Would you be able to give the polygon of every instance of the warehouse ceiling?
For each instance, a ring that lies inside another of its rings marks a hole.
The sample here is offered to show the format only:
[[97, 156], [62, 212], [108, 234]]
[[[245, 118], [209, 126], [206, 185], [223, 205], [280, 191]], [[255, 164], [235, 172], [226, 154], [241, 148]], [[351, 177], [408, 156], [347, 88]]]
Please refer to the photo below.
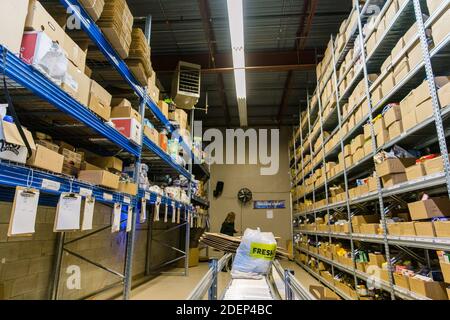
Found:
[[[322, 54], [332, 33], [337, 33], [340, 24], [351, 11], [351, 0], [339, 0], [339, 7], [334, 0], [244, 0], [244, 21], [246, 48], [248, 116], [249, 126], [291, 126], [298, 123], [298, 107], [306, 105], [307, 92], [312, 93], [315, 87], [315, 74], [316, 52]], [[239, 119], [232, 68], [231, 49], [226, 0], [127, 0], [135, 17], [152, 16], [152, 35], [151, 42], [153, 67], [166, 93], [169, 94], [174, 70], [179, 60], [200, 64], [203, 70], [202, 77], [202, 97], [197, 107], [204, 108], [206, 104], [206, 94], [208, 94], [208, 113], [197, 109], [195, 118], [203, 120], [205, 127], [239, 127]], [[144, 20], [135, 21], [143, 26]]]

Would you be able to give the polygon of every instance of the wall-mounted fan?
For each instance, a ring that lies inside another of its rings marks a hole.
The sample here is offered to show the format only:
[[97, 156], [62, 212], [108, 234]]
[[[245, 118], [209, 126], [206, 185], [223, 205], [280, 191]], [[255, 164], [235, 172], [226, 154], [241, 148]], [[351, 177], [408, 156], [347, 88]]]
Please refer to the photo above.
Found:
[[247, 188], [242, 188], [238, 193], [237, 195], [238, 199], [242, 204], [246, 204], [252, 200], [252, 191]]

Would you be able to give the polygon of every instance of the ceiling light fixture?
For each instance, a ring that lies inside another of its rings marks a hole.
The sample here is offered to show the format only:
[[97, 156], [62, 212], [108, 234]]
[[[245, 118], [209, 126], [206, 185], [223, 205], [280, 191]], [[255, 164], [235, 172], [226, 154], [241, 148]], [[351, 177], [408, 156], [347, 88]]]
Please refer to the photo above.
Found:
[[241, 127], [245, 127], [248, 125], [247, 114], [247, 103], [245, 61], [244, 32], [243, 0], [227, 0], [227, 4], [232, 48], [233, 65], [234, 71], [237, 98], [240, 122]]

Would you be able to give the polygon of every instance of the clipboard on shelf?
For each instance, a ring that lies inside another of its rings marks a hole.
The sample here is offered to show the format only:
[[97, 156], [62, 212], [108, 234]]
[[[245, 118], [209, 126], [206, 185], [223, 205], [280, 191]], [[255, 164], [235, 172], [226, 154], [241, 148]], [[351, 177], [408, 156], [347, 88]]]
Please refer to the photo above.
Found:
[[128, 207], [127, 223], [126, 228], [126, 232], [130, 232], [132, 228], [133, 214], [133, 208], [130, 204]]
[[16, 187], [16, 191], [12, 207], [9, 226], [8, 231], [8, 237], [17, 236], [32, 236], [35, 231], [35, 227], [40, 191], [35, 189], [20, 187]]
[[140, 221], [141, 225], [142, 223], [146, 222], [147, 218], [147, 200], [144, 198], [142, 198], [141, 201], [140, 219]]
[[85, 197], [84, 205], [84, 209], [83, 213], [82, 226], [81, 230], [83, 231], [92, 230], [93, 228], [93, 219], [95, 204], [95, 198], [90, 196]]
[[58, 202], [54, 227], [54, 232], [62, 232], [69, 231], [80, 230], [81, 210], [82, 196], [72, 192], [67, 193], [62, 193]]

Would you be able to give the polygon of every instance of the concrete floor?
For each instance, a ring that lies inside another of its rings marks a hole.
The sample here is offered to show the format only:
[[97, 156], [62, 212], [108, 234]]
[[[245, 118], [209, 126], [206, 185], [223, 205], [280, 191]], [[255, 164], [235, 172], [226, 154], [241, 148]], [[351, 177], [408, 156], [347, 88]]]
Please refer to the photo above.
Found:
[[[131, 297], [132, 300], [185, 300], [196, 286], [209, 268], [207, 263], [200, 263], [200, 266], [189, 268], [189, 277], [180, 276], [162, 275], [132, 290]], [[293, 270], [297, 279], [306, 287], [313, 285], [321, 285], [318, 281], [297, 265], [296, 263], [288, 261], [283, 261], [282, 264], [283, 268], [288, 268]], [[224, 289], [228, 284], [230, 280], [230, 274], [222, 272], [219, 275], [218, 292], [220, 297]]]

